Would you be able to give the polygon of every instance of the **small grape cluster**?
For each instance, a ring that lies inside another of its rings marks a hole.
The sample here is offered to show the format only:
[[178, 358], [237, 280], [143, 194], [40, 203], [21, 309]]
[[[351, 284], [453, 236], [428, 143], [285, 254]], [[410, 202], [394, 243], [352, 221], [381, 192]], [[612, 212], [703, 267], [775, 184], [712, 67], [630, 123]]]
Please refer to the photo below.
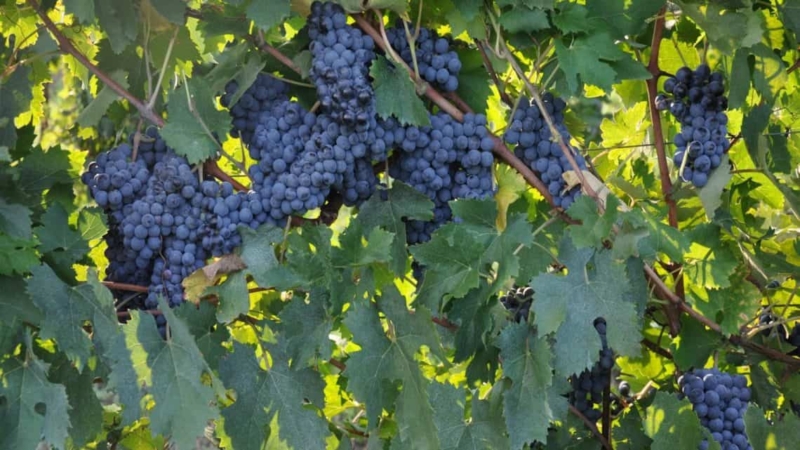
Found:
[[534, 291], [528, 286], [522, 287], [515, 287], [499, 298], [500, 303], [512, 314], [515, 322], [527, 321], [530, 313], [530, 308], [532, 304]]
[[669, 109], [670, 113], [680, 121], [681, 131], [673, 139], [677, 149], [673, 157], [673, 161], [684, 181], [691, 182], [700, 189], [707, 184], [710, 173], [721, 164], [721, 159], [731, 146], [727, 136], [727, 99], [724, 95], [724, 79], [720, 72], [712, 72], [707, 64], [701, 64], [693, 71], [687, 67], [681, 67], [674, 76], [667, 79], [663, 86], [667, 94], [662, 94], [657, 97], [655, 102], [657, 110]]
[[414, 54], [407, 37], [405, 28], [401, 22], [394, 27], [386, 29], [387, 38], [392, 47], [409, 66], [413, 67], [413, 61], [416, 56], [419, 75], [438, 90], [446, 92], [456, 91], [458, 87], [458, 77], [462, 64], [457, 53], [450, 48], [451, 42], [447, 39], [439, 36], [435, 31], [424, 28], [419, 28], [419, 33], [415, 40]]
[[234, 80], [227, 83], [225, 87], [225, 93], [220, 100], [221, 104], [229, 109], [232, 120], [231, 136], [240, 137], [245, 145], [250, 145], [261, 114], [265, 111], [269, 111], [275, 103], [288, 99], [288, 84], [268, 74], [260, 73], [250, 87], [248, 87], [235, 104], [231, 105], [232, 98], [239, 89], [238, 83]]
[[[678, 383], [681, 390], [681, 396], [685, 396], [693, 405], [693, 409], [700, 419], [702, 425], [711, 432], [712, 438], [719, 443], [724, 450], [752, 450], [745, 431], [744, 415], [752, 393], [747, 386], [747, 379], [740, 375], [733, 375], [714, 369], [696, 369], [684, 374], [679, 378]], [[697, 447], [702, 450], [709, 448], [709, 440], [705, 440]]]
[[494, 144], [486, 128], [486, 117], [479, 114], [465, 114], [462, 122], [457, 121], [447, 114], [440, 112], [431, 116], [431, 127], [408, 126], [402, 132], [402, 139], [398, 139], [400, 151], [394, 164], [390, 166], [390, 175], [410, 185], [418, 191], [427, 195], [434, 203], [434, 219], [430, 221], [409, 221], [407, 240], [410, 244], [426, 242], [437, 228], [453, 218], [448, 204], [450, 200], [462, 198], [471, 199], [489, 198], [494, 192], [492, 173], [493, 156], [491, 150]]
[[[555, 205], [567, 209], [581, 193], [579, 186], [568, 188], [562, 174], [573, 169], [561, 145], [554, 137], [539, 108], [535, 102], [522, 97], [504, 136], [504, 141], [515, 145], [514, 154], [539, 175], [553, 197]], [[571, 137], [564, 123], [565, 101], [546, 92], [542, 97], [542, 101], [565, 145], [572, 153], [579, 168], [586, 169], [585, 159], [569, 145]]]
[[369, 66], [374, 58], [374, 40], [360, 30], [347, 24], [347, 16], [342, 7], [334, 3], [314, 1], [311, 6], [311, 13], [308, 19], [308, 33], [311, 40], [312, 65], [309, 74], [316, 87], [321, 106], [328, 112], [334, 121], [350, 126], [359, 131], [367, 131], [374, 123], [375, 117], [374, 93], [369, 80]]
[[602, 346], [599, 355], [599, 360], [593, 367], [570, 379], [572, 391], [569, 395], [569, 402], [588, 419], [593, 422], [599, 420], [602, 414], [603, 394], [605, 388], [609, 386], [614, 360], [613, 350], [608, 347], [606, 332], [606, 320], [601, 317], [594, 320], [594, 326], [600, 337]]

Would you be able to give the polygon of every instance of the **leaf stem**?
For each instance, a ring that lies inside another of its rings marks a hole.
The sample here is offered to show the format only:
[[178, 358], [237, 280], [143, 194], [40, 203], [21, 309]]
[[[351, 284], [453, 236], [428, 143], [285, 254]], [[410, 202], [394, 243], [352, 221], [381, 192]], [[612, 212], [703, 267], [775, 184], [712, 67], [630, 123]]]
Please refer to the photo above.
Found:
[[147, 108], [151, 110], [154, 106], [158, 96], [171, 55], [179, 30], [177, 26], [169, 42], [159, 76], [155, 86], [151, 93], [151, 96], [147, 104]]

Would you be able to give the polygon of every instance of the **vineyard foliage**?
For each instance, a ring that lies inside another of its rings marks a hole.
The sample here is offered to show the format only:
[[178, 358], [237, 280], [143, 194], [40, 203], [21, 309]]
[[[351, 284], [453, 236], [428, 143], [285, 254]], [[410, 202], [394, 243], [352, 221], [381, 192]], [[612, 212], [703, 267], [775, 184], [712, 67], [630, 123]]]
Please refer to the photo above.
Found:
[[0, 0], [0, 450], [207, 448], [237, 449], [797, 449], [800, 435], [800, 7], [796, 0], [376, 0], [321, 3], [299, 0]]

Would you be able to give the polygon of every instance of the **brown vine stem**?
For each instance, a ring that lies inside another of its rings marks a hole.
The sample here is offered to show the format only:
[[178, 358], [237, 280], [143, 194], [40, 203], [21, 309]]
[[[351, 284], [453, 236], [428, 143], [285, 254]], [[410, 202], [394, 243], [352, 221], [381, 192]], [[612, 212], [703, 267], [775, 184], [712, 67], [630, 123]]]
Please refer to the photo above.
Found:
[[[662, 39], [665, 22], [664, 15], [666, 7], [662, 7], [656, 19], [651, 46], [651, 52], [648, 69], [652, 77], [646, 81], [649, 108], [653, 131], [653, 139], [656, 150], [660, 176], [662, 194], [668, 209], [668, 223], [674, 228], [678, 228], [677, 204], [672, 197], [672, 185], [666, 155], [665, 144], [660, 114], [656, 106], [656, 99], [658, 88], [658, 80], [661, 73], [659, 65], [660, 44]], [[678, 335], [680, 326], [679, 313], [673, 305], [665, 305], [664, 310], [669, 323], [670, 333], [673, 337]], [[679, 264], [676, 269], [670, 271], [675, 281], [676, 291], [679, 297], [683, 297], [684, 289], [683, 278]]]
[[258, 49], [267, 53], [298, 74], [302, 75], [302, 72], [298, 66], [289, 58], [274, 47], [266, 43], [263, 33], [263, 31], [259, 30], [255, 42]]
[[[553, 199], [547, 188], [529, 167], [516, 157], [498, 137], [490, 133], [495, 145], [493, 151], [500, 159], [518, 171], [528, 183], [536, 189], [543, 195], [550, 205], [554, 205]], [[441, 95], [436, 89], [427, 84], [424, 95], [437, 105], [440, 109], [459, 121], [463, 121], [464, 114], [460, 109]], [[386, 51], [385, 45], [379, 33], [367, 20], [363, 15], [355, 14], [353, 17], [357, 25], [365, 32], [372, 37], [375, 42], [382, 50]], [[409, 73], [412, 78], [417, 84], [421, 81], [415, 77], [413, 70], [408, 65], [401, 61], [400, 63]]]
[[485, 43], [481, 40], [475, 39], [474, 41], [481, 54], [484, 66], [495, 84], [502, 100], [505, 104], [511, 108], [514, 108], [514, 102], [504, 89], [500, 80], [492, 64], [485, 47]]
[[61, 51], [74, 57], [101, 81], [120, 96], [127, 100], [130, 104], [136, 108], [140, 115], [157, 126], [162, 127], [164, 124], [164, 119], [157, 115], [142, 102], [95, 65], [75, 47], [73, 43], [60, 31], [51, 19], [47, 16], [46, 12], [41, 11], [37, 0], [28, 0], [28, 4], [34, 9], [56, 40]]
[[125, 283], [120, 283], [109, 281], [103, 281], [102, 284], [110, 289], [134, 292], [140, 292], [144, 293], [148, 292], [148, 286], [141, 286], [133, 284]]
[[595, 437], [599, 440], [604, 449], [609, 450], [613, 450], [612, 446], [608, 440], [597, 428], [596, 424], [592, 422], [588, 419], [574, 406], [570, 404], [569, 407], [569, 411], [574, 415], [582, 420], [585, 424], [591, 431]]
[[204, 170], [209, 174], [220, 180], [229, 182], [235, 189], [241, 192], [246, 192], [250, 189], [237, 181], [228, 174], [221, 169], [218, 164], [216, 160], [209, 160], [204, 163]]
[[655, 343], [647, 339], [642, 339], [640, 342], [646, 347], [653, 352], [669, 360], [673, 360], [673, 355], [667, 350], [661, 347]]

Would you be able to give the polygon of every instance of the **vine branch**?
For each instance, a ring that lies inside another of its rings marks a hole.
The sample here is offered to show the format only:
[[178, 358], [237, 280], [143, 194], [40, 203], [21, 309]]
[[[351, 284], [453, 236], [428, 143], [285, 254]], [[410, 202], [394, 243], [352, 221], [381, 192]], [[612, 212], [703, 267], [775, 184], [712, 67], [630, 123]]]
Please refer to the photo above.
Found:
[[606, 438], [597, 428], [596, 424], [592, 422], [588, 419], [574, 406], [570, 404], [569, 407], [569, 411], [574, 415], [583, 421], [585, 425], [589, 428], [592, 433], [600, 442], [604, 449], [609, 450], [613, 450], [612, 446]]

